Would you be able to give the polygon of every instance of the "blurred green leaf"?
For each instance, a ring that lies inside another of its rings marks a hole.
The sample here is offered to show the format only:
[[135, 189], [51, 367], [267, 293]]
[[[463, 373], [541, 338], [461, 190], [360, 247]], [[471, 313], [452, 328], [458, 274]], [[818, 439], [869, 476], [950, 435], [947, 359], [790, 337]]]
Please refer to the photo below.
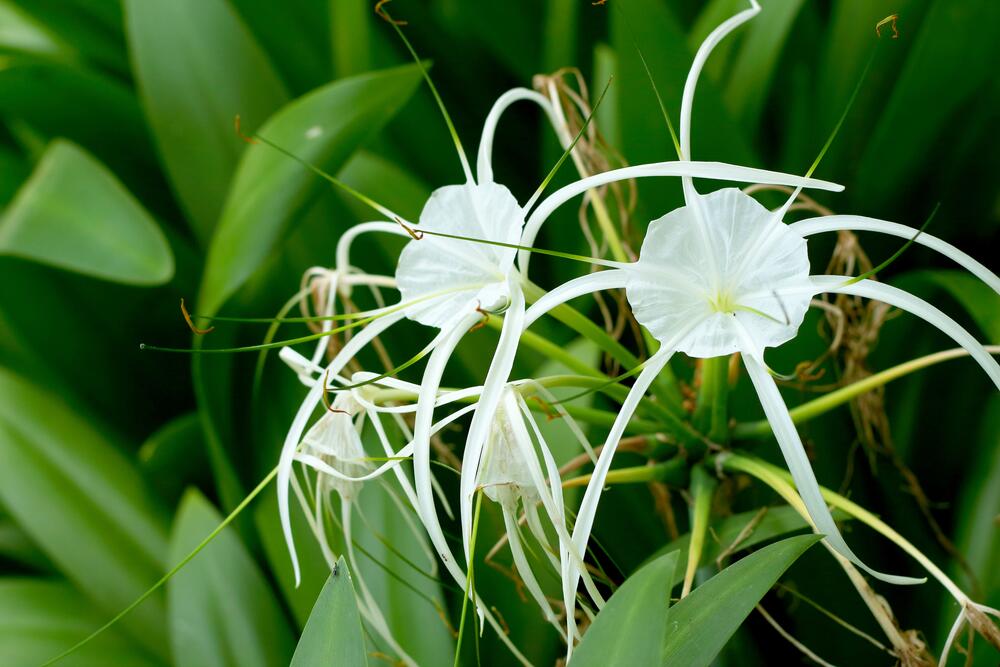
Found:
[[175, 418], [160, 428], [145, 441], [138, 451], [139, 464], [151, 485], [157, 488], [163, 498], [172, 504], [178, 500], [186, 487], [211, 481], [210, 472], [200, 417], [195, 411]]
[[66, 43], [43, 23], [36, 19], [19, 7], [5, 0], [0, 0], [0, 53], [20, 53], [57, 59], [73, 60], [76, 54], [74, 48]]
[[[263, 576], [235, 533], [227, 527], [168, 583], [168, 611], [174, 662], [178, 667], [249, 667], [287, 664], [293, 651], [294, 639], [280, 608]], [[198, 491], [191, 489], [182, 499], [173, 528], [169, 551], [171, 563], [180, 561], [222, 522], [222, 516]]]
[[360, 666], [367, 665], [367, 653], [353, 585], [345, 560], [341, 557], [329, 577], [318, 598], [296, 648], [290, 667], [312, 667], [325, 664]]
[[0, 253], [14, 255], [103, 279], [132, 285], [155, 285], [170, 281], [174, 271], [173, 256], [165, 238], [154, 220], [104, 166], [77, 146], [65, 141], [55, 141], [47, 150], [32, 176], [22, 187], [0, 221]]
[[54, 569], [50, 561], [38, 548], [21, 528], [10, 518], [0, 514], [0, 557], [20, 563], [34, 569], [44, 571], [50, 571]]
[[967, 104], [971, 104], [996, 74], [995, 64], [1000, 58], [1000, 3], [977, 0], [934, 0], [916, 35], [912, 35], [913, 45], [889, 97], [858, 167], [857, 180], [859, 190], [856, 194], [871, 205], [881, 203], [907, 183], [917, 172], [933, 142], [940, 136], [950, 144], [952, 134], [963, 121], [959, 114]]
[[[113, 442], [86, 417], [73, 413], [59, 397], [5, 370], [0, 371], [0, 472], [0, 500], [21, 527], [71, 581], [97, 603], [106, 615], [117, 613], [144, 592], [162, 574], [162, 560], [167, 548], [164, 513], [156, 506], [136, 469]], [[123, 620], [123, 625], [133, 637], [161, 657], [167, 656], [166, 619], [162, 598], [156, 595]]]
[[366, 0], [329, 0], [332, 58], [334, 74], [338, 78], [362, 73], [372, 69], [372, 19], [374, 15], [371, 10], [372, 4]]
[[755, 129], [767, 98], [774, 77], [776, 64], [799, 12], [803, 5], [803, 0], [784, 0], [762, 4], [762, 11], [751, 23], [737, 53], [724, 93], [724, 97], [729, 109], [741, 122], [744, 127], [750, 130]]
[[751, 611], [789, 566], [809, 548], [822, 538], [818, 535], [805, 535], [789, 538], [768, 546], [738, 561], [695, 589], [671, 608], [667, 617], [667, 635], [660, 664], [675, 664], [693, 667], [710, 665], [717, 654]]
[[112, 70], [117, 74], [125, 74], [128, 70], [122, 26], [120, 6], [116, 0], [13, 0], [14, 4], [35, 19], [83, 59]]
[[615, 665], [654, 665], [683, 663], [665, 663], [661, 658], [668, 625], [671, 589], [679, 553], [673, 551], [654, 560], [629, 577], [607, 602], [585, 634], [572, 659], [573, 667]]
[[128, 0], [124, 3], [129, 47], [138, 88], [167, 173], [197, 237], [207, 244], [223, 204], [236, 165], [245, 145], [233, 131], [233, 118], [239, 113], [247, 131], [253, 130], [288, 98], [284, 87], [265, 54], [241, 20], [225, 0], [173, 0], [169, 2], [150, 2], [146, 0]]
[[[199, 312], [214, 315], [225, 302], [271, 254], [295, 217], [316, 194], [329, 185], [298, 163], [268, 146], [259, 144], [249, 148], [240, 164], [208, 255], [199, 303]], [[340, 80], [317, 90], [285, 106], [260, 129], [261, 134], [303, 160], [335, 173], [358, 147], [381, 127], [413, 93], [421, 77], [415, 65], [411, 65]]]
[[163, 199], [165, 185], [159, 174], [151, 140], [137, 100], [132, 91], [113, 78], [68, 64], [43, 62], [22, 58], [0, 59], [0, 112], [11, 122], [22, 123], [48, 139], [62, 137], [79, 144], [111, 168], [149, 208], [155, 208]]
[[987, 343], [1000, 344], [1000, 297], [991, 288], [974, 276], [962, 270], [921, 270], [908, 272], [900, 276], [897, 282], [909, 285], [922, 283], [942, 290], [951, 296], [963, 307], [983, 333]]
[[[17, 578], [0, 578], [0, 663], [8, 667], [35, 667], [65, 650], [106, 620], [106, 615], [66, 582], [56, 580]], [[145, 653], [117, 630], [112, 628], [58, 663], [62, 667], [145, 667], [165, 664]]]
[[30, 169], [24, 160], [16, 152], [0, 146], [0, 213], [30, 173]]
[[[291, 89], [303, 92], [330, 80], [328, 20], [326, 13], [325, 0], [286, 0], [280, 3], [262, 2], [258, 0], [230, 0], [265, 51], [270, 55], [275, 66]], [[375, 20], [374, 12], [366, 5], [366, 19]]]

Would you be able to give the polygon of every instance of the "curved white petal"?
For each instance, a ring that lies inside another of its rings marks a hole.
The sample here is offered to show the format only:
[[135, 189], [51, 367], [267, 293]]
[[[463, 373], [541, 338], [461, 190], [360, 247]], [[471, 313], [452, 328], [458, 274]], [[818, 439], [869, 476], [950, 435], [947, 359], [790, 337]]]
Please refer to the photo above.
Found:
[[[639, 404], [640, 400], [656, 377], [672, 356], [673, 350], [663, 348], [651, 357], [631, 388], [609, 433], [583, 497], [572, 534], [572, 539], [578, 553], [585, 554], [596, 514], [597, 508], [612, 461], [623, 432]], [[563, 561], [563, 600], [567, 610], [575, 609], [575, 599], [579, 576], [570, 570], [568, 562]], [[570, 634], [575, 634], [575, 621], [574, 614], [568, 613]], [[573, 645], [569, 643], [567, 651], [567, 662], [571, 659]]]
[[770, 424], [797, 489], [818, 532], [824, 534], [826, 540], [832, 548], [859, 567], [880, 580], [896, 584], [910, 584], [923, 583], [921, 579], [885, 574], [874, 570], [859, 560], [843, 539], [821, 494], [816, 478], [797, 432], [775, 382], [762, 363], [752, 354], [743, 354], [743, 361], [759, 397], [766, 416]]
[[503, 113], [513, 104], [519, 101], [530, 101], [538, 105], [546, 114], [554, 127], [558, 127], [558, 123], [549, 100], [539, 93], [533, 90], [525, 88], [515, 88], [504, 93], [496, 100], [485, 121], [478, 150], [476, 174], [479, 184], [493, 182], [493, 175], [491, 162], [494, 138], [496, 128]]
[[546, 621], [552, 624], [561, 632], [556, 616], [553, 611], [540, 586], [528, 561], [521, 541], [516, 518], [512, 515], [515, 510], [502, 503], [501, 508], [509, 546], [517, 569], [527, 589], [544, 614]]
[[525, 306], [524, 295], [517, 283], [516, 274], [510, 277], [512, 303], [505, 315], [498, 343], [486, 377], [477, 407], [471, 421], [464, 449], [460, 485], [460, 510], [463, 544], [467, 564], [471, 558], [470, 547], [473, 517], [473, 502], [479, 470], [488, 433], [494, 420], [503, 390], [507, 384], [514, 362], [520, 337], [524, 328]]
[[356, 238], [363, 234], [376, 232], [402, 236], [408, 236], [407, 232], [396, 222], [375, 221], [356, 224], [345, 230], [338, 240], [335, 254], [337, 271], [346, 271], [351, 268], [350, 259], [350, 248]]
[[524, 329], [528, 328], [536, 320], [553, 309], [572, 299], [598, 291], [625, 287], [627, 277], [623, 269], [613, 269], [594, 272], [571, 280], [546, 293], [527, 309], [524, 319]]
[[[766, 170], [718, 162], [669, 161], [620, 168], [585, 178], [565, 186], [545, 198], [529, 216], [521, 236], [520, 245], [532, 246], [541, 226], [559, 206], [590, 189], [615, 182], [638, 178], [671, 176], [678, 177], [684, 176], [727, 181], [796, 186], [839, 192], [843, 190], [843, 186], [826, 181]], [[530, 260], [530, 251], [521, 250], [518, 255], [518, 265], [526, 276]]]
[[833, 215], [806, 219], [790, 224], [789, 228], [804, 237], [825, 232], [845, 230], [878, 232], [906, 239], [914, 239], [915, 243], [923, 245], [946, 256], [979, 278], [1000, 295], [1000, 277], [995, 273], [966, 253], [952, 245], [936, 237], [909, 226], [898, 223], [858, 215]]
[[687, 159], [692, 158], [690, 135], [692, 110], [695, 91], [702, 68], [714, 49], [727, 35], [760, 12], [760, 7], [756, 0], [750, 0], [750, 8], [740, 12], [722, 23], [712, 31], [699, 47], [688, 73], [683, 91], [680, 118], [680, 140], [682, 156]]
[[[323, 382], [317, 382], [308, 393], [298, 411], [286, 436], [279, 459], [276, 481], [279, 515], [283, 533], [292, 563], [296, 586], [300, 583], [300, 570], [291, 529], [288, 498], [289, 482], [291, 476], [294, 457], [307, 423], [323, 396]], [[383, 317], [374, 321], [346, 343], [326, 368], [331, 375], [336, 375], [360, 350], [381, 333], [404, 317], [405, 311], [401, 310]]]
[[951, 318], [929, 303], [905, 291], [886, 284], [865, 280], [850, 284], [844, 284], [851, 278], [840, 276], [815, 276], [810, 279], [817, 292], [830, 292], [848, 294], [880, 301], [918, 316], [939, 329], [968, 351], [971, 356], [977, 361], [993, 382], [1000, 390], [1000, 365], [972, 335]]

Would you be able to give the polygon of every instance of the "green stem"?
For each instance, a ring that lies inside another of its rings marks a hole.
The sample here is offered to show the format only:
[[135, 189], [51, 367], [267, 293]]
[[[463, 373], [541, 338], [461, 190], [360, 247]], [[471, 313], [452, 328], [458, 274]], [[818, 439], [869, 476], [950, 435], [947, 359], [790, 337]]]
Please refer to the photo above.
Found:
[[257, 495], [261, 493], [277, 474], [276, 466], [235, 508], [225, 519], [188, 554], [151, 587], [128, 606], [106, 623], [79, 642], [44, 663], [42, 667], [53, 665], [85, 645], [108, 629], [145, 601], [188, 563], [241, 513]]
[[[796, 407], [788, 411], [795, 424], [806, 422], [850, 401], [859, 396], [918, 370], [946, 361], [967, 356], [968, 352], [960, 347], [920, 357], [875, 374]], [[766, 437], [771, 434], [771, 427], [767, 419], [755, 422], [737, 424], [732, 431], [732, 436], [737, 439], [750, 439]], [[992, 354], [1000, 354], [1000, 346], [985, 346], [986, 350]]]
[[702, 359], [701, 374], [701, 381], [696, 408], [693, 419], [695, 428], [706, 435], [710, 441], [720, 444], [725, 444], [728, 438], [729, 356]]
[[[635, 466], [610, 470], [606, 476], [606, 484], [621, 484], [659, 482], [664, 482], [676, 486], [681, 486], [686, 482], [687, 474], [687, 466], [686, 459], [680, 455], [671, 459], [652, 465]], [[563, 482], [563, 488], [584, 486], [590, 482], [591, 474], [570, 478]]]
[[696, 571], [701, 559], [707, 533], [711, 511], [712, 500], [717, 486], [717, 481], [703, 466], [699, 465], [692, 469], [690, 490], [694, 500], [691, 516], [691, 529], [687, 562], [681, 593], [681, 599], [689, 594], [692, 588]]
[[[927, 572], [941, 583], [956, 600], [963, 601], [969, 599], [950, 578], [916, 547], [877, 516], [846, 498], [824, 487], [819, 487], [824, 500], [834, 508], [840, 510], [867, 525], [897, 545], [918, 562]], [[796, 491], [790, 474], [774, 465], [746, 455], [728, 453], [719, 456], [717, 460], [728, 470], [747, 473], [768, 485], [786, 500], [802, 517], [808, 517], [808, 513]]]

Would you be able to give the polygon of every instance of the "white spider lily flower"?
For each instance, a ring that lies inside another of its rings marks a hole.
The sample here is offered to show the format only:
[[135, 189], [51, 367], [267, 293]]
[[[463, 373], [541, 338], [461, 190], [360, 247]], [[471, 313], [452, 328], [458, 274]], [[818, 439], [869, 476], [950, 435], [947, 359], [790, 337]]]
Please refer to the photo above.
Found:
[[[352, 519], [354, 506], [367, 472], [372, 468], [361, 441], [361, 433], [365, 418], [363, 407], [350, 393], [345, 392], [337, 396], [332, 405], [306, 433], [294, 458], [299, 463], [315, 472], [315, 481], [310, 494], [313, 498], [312, 508], [297, 478], [292, 479], [293, 489], [328, 564], [331, 568], [336, 566], [336, 559], [326, 538], [325, 513], [332, 509], [334, 495], [339, 498], [341, 523], [346, 553], [358, 590], [357, 596], [359, 612], [372, 629], [381, 637], [407, 667], [416, 667], [416, 663], [395, 640], [383, 613], [368, 586], [355, 555], [352, 531]], [[416, 526], [411, 526], [419, 541], [422, 537]]]
[[[877, 299], [922, 317], [964, 346], [1000, 388], [1000, 367], [971, 335], [933, 306], [903, 291], [880, 283], [843, 276], [810, 276], [805, 236], [823, 231], [849, 229], [877, 231], [910, 238], [947, 255], [1000, 292], [1000, 279], [981, 264], [943, 241], [899, 224], [850, 216], [833, 216], [787, 225], [780, 219], [799, 190], [776, 212], [770, 212], [742, 191], [726, 188], [703, 197], [693, 186], [694, 169], [681, 175], [687, 204], [650, 224], [636, 263], [606, 262], [613, 270], [586, 275], [551, 291], [530, 307], [525, 317], [526, 326], [552, 308], [568, 300], [601, 289], [624, 288], [636, 318], [661, 344], [635, 381], [608, 436], [583, 499], [572, 536], [578, 553], [586, 549], [604, 482], [619, 441], [643, 394], [676, 351], [705, 359], [740, 352], [797, 487], [816, 526], [834, 549], [874, 576], [893, 583], [916, 583], [920, 580], [877, 573], [860, 562], [842, 538], [822, 497], [808, 458], [775, 383], [763, 361], [763, 351], [794, 338], [814, 295], [824, 292], [846, 293]], [[724, 36], [759, 12], [759, 5], [751, 0], [751, 7], [715, 28], [699, 49], [686, 82], [681, 109], [681, 154], [690, 158], [691, 108], [698, 76], [710, 52]], [[547, 200], [528, 219], [521, 244], [529, 246], [544, 219]], [[587, 186], [583, 180], [550, 197], [555, 207]], [[578, 579], [564, 569], [564, 600], [568, 606], [575, 595]], [[611, 172], [584, 181], [596, 184], [611, 176]], [[524, 271], [529, 257], [523, 252], [518, 262]], [[633, 177], [643, 175], [643, 167], [631, 168]]]

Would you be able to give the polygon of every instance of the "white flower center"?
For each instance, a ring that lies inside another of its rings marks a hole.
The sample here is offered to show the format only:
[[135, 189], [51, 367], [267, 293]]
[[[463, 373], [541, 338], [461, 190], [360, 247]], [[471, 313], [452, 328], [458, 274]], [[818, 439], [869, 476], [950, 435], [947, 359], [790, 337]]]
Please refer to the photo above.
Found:
[[[517, 442], [519, 438], [529, 437], [521, 422], [521, 429], [511, 421], [522, 419], [512, 394], [512, 390], [508, 388], [496, 411], [485, 446], [477, 484], [489, 499], [502, 504], [516, 503], [517, 499], [525, 498], [528, 503], [538, 499], [538, 493], [522, 449]], [[532, 448], [532, 444], [528, 440], [527, 447]]]
[[[681, 207], [650, 223], [638, 260], [629, 270], [626, 292], [636, 317], [661, 343], [671, 343], [690, 356], [703, 358], [727, 355], [736, 351], [757, 352], [780, 344], [794, 337], [807, 311], [811, 295], [782, 293], [783, 288], [804, 283], [808, 279], [809, 266], [806, 242], [754, 199], [737, 189], [729, 188], [699, 197], [696, 206]], [[690, 332], [678, 343], [673, 339], [690, 328]]]
[[[334, 411], [326, 410], [323, 415], [306, 433], [300, 447], [300, 453], [313, 456], [345, 475], [353, 477], [361, 476], [370, 470], [371, 466], [365, 459], [367, 455], [364, 450], [354, 417], [360, 412], [361, 407], [349, 393], [342, 393], [336, 398], [332, 406]], [[345, 500], [352, 500], [360, 490], [362, 482], [349, 481], [330, 475], [321, 474], [318, 483], [323, 490], [335, 491]]]
[[[443, 327], [458, 315], [463, 315], [476, 308], [495, 313], [505, 310], [510, 301], [508, 276], [513, 269], [516, 249], [427, 234], [420, 239], [409, 242], [401, 254], [396, 273], [397, 282], [403, 301], [430, 297], [408, 312], [408, 317], [428, 326]], [[507, 188], [494, 182], [481, 185], [470, 184], [441, 187], [433, 192], [421, 213], [419, 223], [421, 228], [470, 238], [517, 244], [524, 224], [523, 211]]]

